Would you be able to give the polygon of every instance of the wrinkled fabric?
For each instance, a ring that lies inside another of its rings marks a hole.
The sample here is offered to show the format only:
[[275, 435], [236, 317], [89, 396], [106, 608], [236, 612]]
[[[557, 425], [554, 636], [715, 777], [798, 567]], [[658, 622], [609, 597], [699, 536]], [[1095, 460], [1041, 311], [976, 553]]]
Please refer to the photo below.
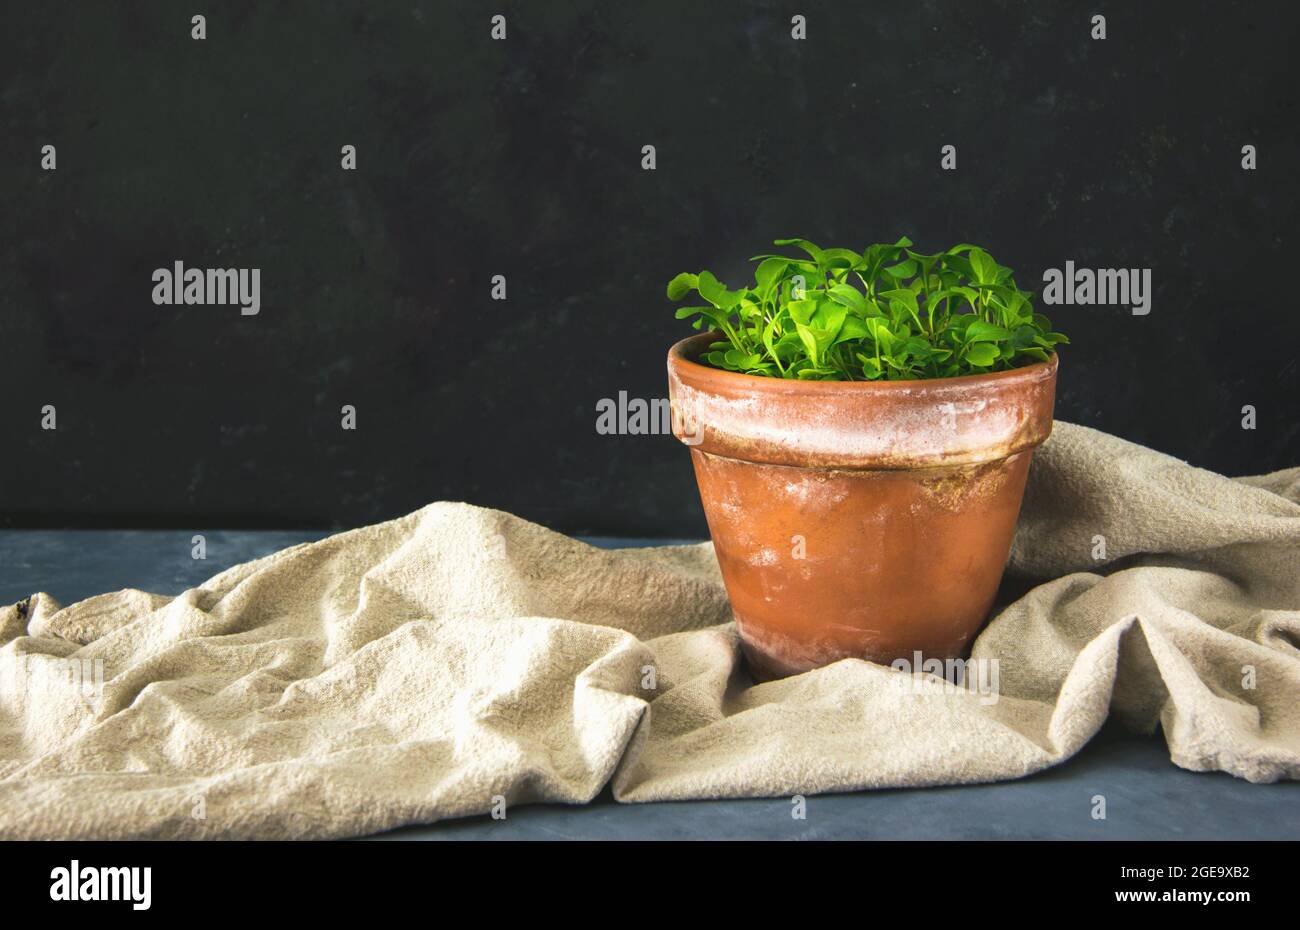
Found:
[[61, 607], [46, 593], [0, 609], [0, 838], [318, 838], [351, 836], [537, 801], [586, 803], [608, 783], [619, 801], [766, 796], [1013, 779], [1059, 763], [1077, 752], [1112, 713], [1138, 731], [1161, 730], [1176, 765], [1264, 782], [1298, 777], [1300, 749], [1300, 468], [1234, 481], [1094, 430], [1061, 423], [1035, 456], [1008, 574], [1038, 582], [998, 613], [973, 646], [972, 660], [998, 672], [994, 691], [850, 659], [790, 679], [755, 685], [745, 669], [710, 545], [617, 551], [599, 550], [509, 515], [458, 503], [435, 503], [402, 518], [289, 549], [230, 569], [174, 598], [125, 589]]

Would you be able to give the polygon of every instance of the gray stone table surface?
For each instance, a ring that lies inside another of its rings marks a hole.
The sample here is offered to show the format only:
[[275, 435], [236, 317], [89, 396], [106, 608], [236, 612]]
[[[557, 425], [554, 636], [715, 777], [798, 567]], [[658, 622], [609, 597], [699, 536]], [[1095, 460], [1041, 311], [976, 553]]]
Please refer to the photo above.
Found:
[[[986, 785], [850, 793], [807, 798], [806, 819], [793, 819], [790, 799], [725, 800], [628, 805], [615, 803], [606, 792], [589, 806], [539, 805], [514, 807], [505, 820], [476, 817], [392, 831], [377, 838], [402, 840], [519, 839], [1300, 839], [1300, 784], [1253, 785], [1221, 773], [1191, 773], [1171, 764], [1162, 739], [1137, 737], [1109, 724], [1082, 752], [1064, 764], [1024, 780]], [[191, 559], [191, 530], [0, 530], [0, 602], [13, 602], [40, 590], [66, 604], [103, 591], [132, 587], [165, 594], [178, 594], [229, 566], [328, 534], [320, 531], [205, 531], [207, 560]], [[589, 542], [612, 547], [655, 543], [649, 540], [595, 539]], [[1094, 820], [1092, 798], [1100, 794], [1106, 798], [1106, 819]]]

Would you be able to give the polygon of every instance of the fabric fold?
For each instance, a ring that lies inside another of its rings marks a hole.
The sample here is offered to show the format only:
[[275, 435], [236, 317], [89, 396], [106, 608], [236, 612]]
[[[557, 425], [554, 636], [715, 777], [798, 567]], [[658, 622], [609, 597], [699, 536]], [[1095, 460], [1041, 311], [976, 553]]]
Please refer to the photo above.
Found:
[[1174, 763], [1192, 770], [1221, 770], [1258, 783], [1298, 777], [1300, 767], [1300, 468], [1234, 481], [1091, 429], [1058, 422], [1034, 460], [1008, 573], [1026, 593], [999, 611], [974, 644], [966, 686], [852, 659], [782, 681], [754, 684], [743, 665], [710, 545], [603, 551], [503, 513], [451, 502], [239, 565], [172, 599], [128, 589], [62, 607], [46, 593], [0, 609], [0, 836], [4, 838], [318, 838], [351, 836], [533, 802], [587, 803], [608, 784], [619, 801], [784, 795], [1013, 779], [1052, 766], [1078, 752], [1112, 714], [1140, 733], [1162, 729]]

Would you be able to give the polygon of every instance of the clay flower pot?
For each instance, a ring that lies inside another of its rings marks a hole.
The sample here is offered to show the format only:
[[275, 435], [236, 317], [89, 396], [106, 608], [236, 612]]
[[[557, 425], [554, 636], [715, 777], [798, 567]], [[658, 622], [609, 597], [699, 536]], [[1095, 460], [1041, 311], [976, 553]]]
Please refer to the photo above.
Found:
[[756, 678], [785, 677], [853, 656], [888, 665], [897, 658], [953, 659], [963, 655], [989, 614], [1007, 560], [1033, 449], [1050, 435], [1058, 359], [998, 373], [921, 381], [877, 382], [814, 382], [751, 376], [712, 368], [694, 361], [718, 335], [705, 333], [679, 342], [669, 352], [668, 367], [674, 434], [689, 445], [705, 514], [746, 656]]

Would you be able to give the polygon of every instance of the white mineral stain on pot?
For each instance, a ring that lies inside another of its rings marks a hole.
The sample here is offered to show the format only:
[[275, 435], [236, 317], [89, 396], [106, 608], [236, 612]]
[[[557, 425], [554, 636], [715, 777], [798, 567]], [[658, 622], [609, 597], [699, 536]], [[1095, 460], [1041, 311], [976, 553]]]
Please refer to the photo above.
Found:
[[[880, 456], [943, 456], [1012, 442], [1025, 420], [1018, 410], [1004, 407], [990, 409], [986, 399], [963, 402], [945, 402], [932, 405], [930, 416], [918, 415], [916, 410], [879, 411], [879, 415], [857, 424], [846, 424], [815, 413], [803, 417], [790, 415], [788, 410], [779, 418], [751, 398], [741, 401], [731, 398], [708, 397], [699, 402], [699, 414], [715, 435], [740, 445], [770, 445], [789, 450], [791, 454], [812, 453], [853, 457]], [[927, 423], [931, 428], [917, 430], [918, 422]]]
[[983, 400], [961, 403], [949, 402], [936, 405], [936, 409], [939, 414], [939, 425], [941, 429], [953, 433], [958, 432], [958, 416], [973, 416], [983, 411], [987, 406], [987, 401]]
[[828, 392], [825, 405], [791, 404], [787, 394], [742, 387], [725, 393], [701, 392], [680, 380], [674, 370], [670, 376], [671, 393], [707, 427], [706, 440], [728, 449], [724, 454], [746, 461], [748, 450], [763, 450], [764, 459], [776, 462], [787, 456], [791, 465], [805, 465], [810, 458], [825, 460], [875, 459], [883, 467], [909, 467], [915, 459], [975, 462], [1003, 457], [1013, 447], [1036, 445], [1044, 436], [1029, 435], [1044, 426], [1028, 416], [1038, 393], [1050, 390], [1053, 372], [1045, 371], [1021, 390], [1020, 396], [1008, 395], [1000, 381], [937, 385], [930, 381], [914, 388], [894, 381], [890, 390], [877, 393], [863, 391], [846, 404], [844, 392]]
[[848, 492], [841, 482], [833, 481], [827, 472], [821, 471], [809, 470], [808, 475], [800, 480], [786, 481], [783, 486], [785, 496], [796, 502], [800, 509], [824, 511], [830, 509], [843, 502], [848, 497]]

